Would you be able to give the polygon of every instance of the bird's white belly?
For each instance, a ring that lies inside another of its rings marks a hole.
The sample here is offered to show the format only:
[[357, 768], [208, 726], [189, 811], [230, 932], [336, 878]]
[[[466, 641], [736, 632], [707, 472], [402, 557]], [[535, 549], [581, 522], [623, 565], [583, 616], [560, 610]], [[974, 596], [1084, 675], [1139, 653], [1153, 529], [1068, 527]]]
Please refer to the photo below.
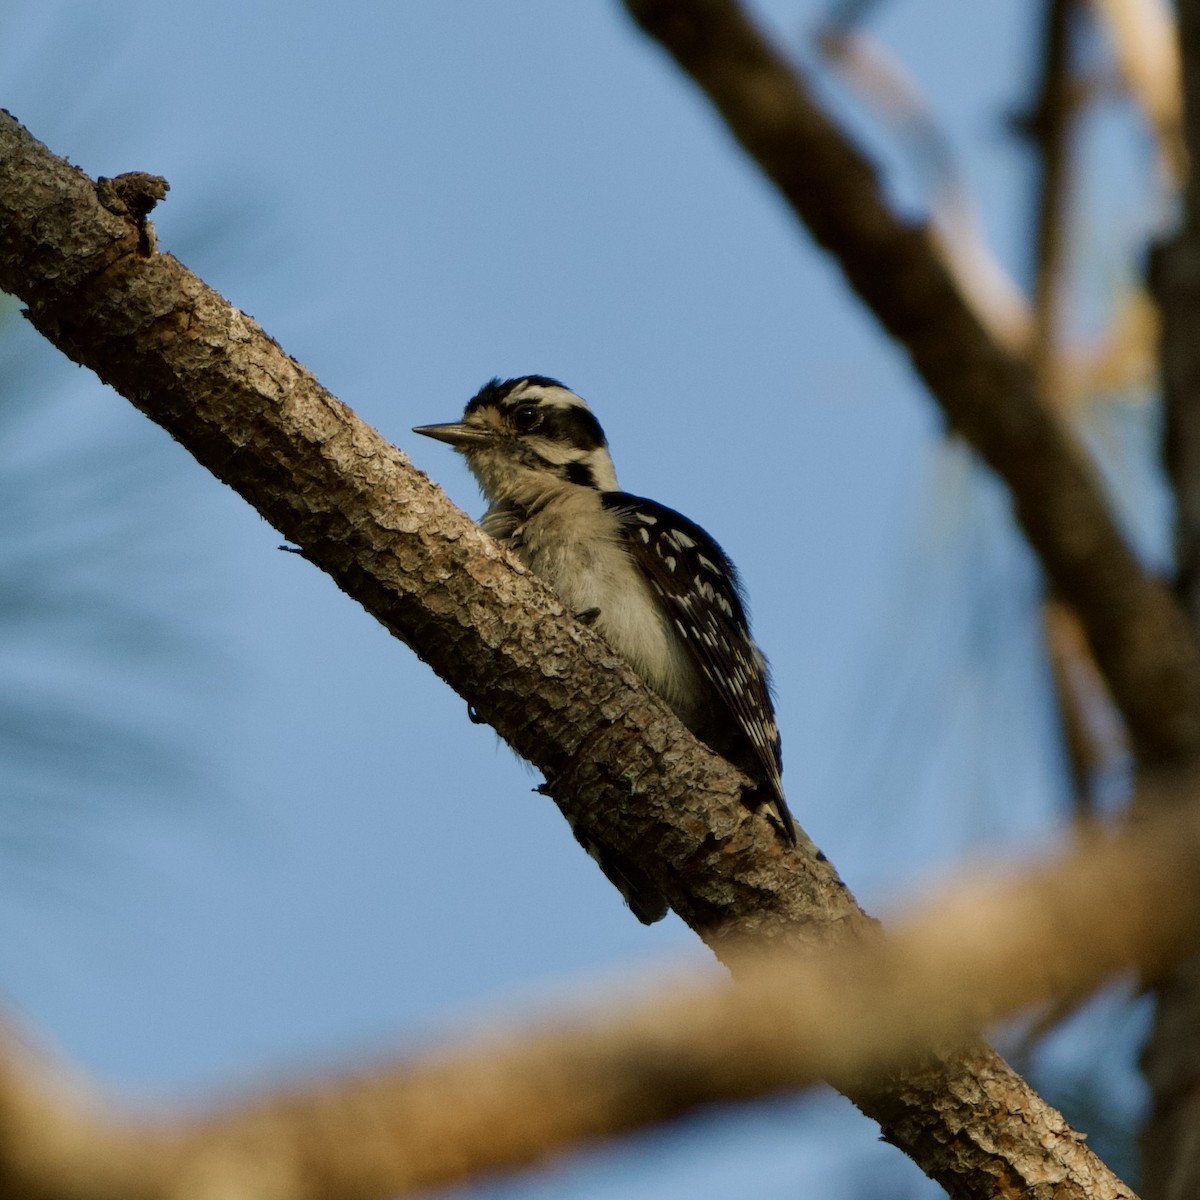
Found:
[[[566, 542], [552, 533], [566, 517], [559, 512], [534, 516], [526, 522], [514, 547], [527, 566], [550, 584], [567, 606], [578, 615], [596, 609], [600, 610], [592, 625], [647, 683], [685, 720], [689, 709], [686, 699], [703, 693], [697, 668], [680, 636], [612, 527], [606, 513], [599, 515], [595, 534]], [[581, 514], [572, 514], [571, 521], [578, 521]]]

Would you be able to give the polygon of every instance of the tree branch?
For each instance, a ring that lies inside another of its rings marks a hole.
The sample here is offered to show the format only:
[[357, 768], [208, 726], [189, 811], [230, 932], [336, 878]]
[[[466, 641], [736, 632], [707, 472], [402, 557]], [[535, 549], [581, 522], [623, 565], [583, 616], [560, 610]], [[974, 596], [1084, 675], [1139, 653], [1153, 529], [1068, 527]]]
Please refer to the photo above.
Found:
[[1016, 354], [1024, 353], [1031, 345], [1034, 315], [1026, 297], [992, 252], [949, 138], [918, 88], [899, 62], [861, 28], [873, 4], [856, 3], [835, 5], [813, 38], [827, 65], [870, 107], [874, 116], [892, 130], [923, 182], [924, 197], [929, 209], [931, 242], [972, 308], [996, 342]]
[[1168, 0], [1087, 0], [1112, 44], [1122, 81], [1142, 113], [1157, 143], [1165, 177], [1172, 183], [1182, 183], [1188, 175], [1188, 151], [1184, 144], [1182, 121], [1180, 54], [1172, 7]]
[[[1160, 364], [1163, 392], [1164, 460], [1175, 498], [1175, 539], [1178, 594], [1195, 627], [1200, 628], [1200, 210], [1200, 30], [1200, 0], [1179, 0], [1176, 6], [1181, 72], [1174, 77], [1182, 83], [1182, 105], [1175, 97], [1191, 169], [1187, 174], [1181, 228], [1155, 251], [1150, 279], [1161, 314]], [[1141, 1062], [1152, 1096], [1152, 1109], [1142, 1135], [1142, 1154], [1147, 1192], [1154, 1200], [1182, 1200], [1200, 1189], [1200, 956], [1181, 964], [1158, 984], [1154, 1022]]]
[[1053, 415], [1039, 401], [1029, 368], [995, 344], [961, 295], [924, 229], [905, 225], [888, 209], [873, 168], [812, 101], [798, 72], [766, 40], [734, 0], [625, 0], [625, 6], [646, 32], [661, 43], [706, 94], [733, 133], [821, 245], [835, 257], [851, 285], [891, 335], [902, 344], [953, 428], [967, 438], [1009, 485], [1019, 521], [1059, 594], [1075, 609], [1143, 760], [1170, 759], [1200, 749], [1200, 652], [1185, 619], [1167, 590], [1140, 569], [1115, 525], [1090, 465]]
[[1065, 217], [1070, 187], [1070, 135], [1074, 109], [1071, 46], [1074, 0], [1046, 0], [1042, 74], [1038, 89], [1039, 94], [1025, 124], [1030, 139], [1037, 149], [1039, 167], [1035, 272], [1034, 336], [1030, 355], [1035, 385], [1044, 403], [1052, 403], [1060, 392], [1057, 367], [1061, 352], [1060, 320], [1067, 254]]
[[[410, 645], [524, 756], [546, 772], [555, 801], [592, 839], [617, 847], [656, 882], [675, 910], [718, 950], [733, 936], [801, 947], [866, 935], [871, 926], [826, 860], [805, 838], [795, 854], [740, 803], [741, 776], [698, 744], [596, 636], [572, 618], [545, 587], [512, 561], [396, 450], [328, 393], [254, 323], [167, 255], [156, 255], [142, 217], [104, 207], [91, 180], [54, 156], [6, 114], [0, 117], [0, 286], [23, 297], [34, 325], [76, 361], [90, 366], [240, 494], [397, 636]], [[884, 1082], [850, 1091], [890, 1138], [957, 1197], [989, 1196], [997, 1170], [1018, 1177], [1115, 1180], [1074, 1136], [1043, 1137], [1045, 1103], [986, 1046], [977, 1045]]]
[[90, 179], [47, 151], [6, 115], [0, 119], [0, 286], [22, 296], [31, 322], [71, 358], [91, 368], [175, 437], [212, 473], [235, 490], [462, 695], [519, 753], [544, 771], [552, 797], [602, 843], [617, 841], [634, 857], [658, 862], [651, 874], [681, 916], [717, 939], [725, 922], [843, 923], [858, 913], [848, 892], [810, 842], [804, 860], [785, 852], [768, 825], [740, 803], [742, 776], [696, 741], [597, 635], [575, 620], [541, 581], [524, 570], [386, 441], [325, 390], [257, 326], [168, 255], [140, 255], [141, 223], [104, 208]]

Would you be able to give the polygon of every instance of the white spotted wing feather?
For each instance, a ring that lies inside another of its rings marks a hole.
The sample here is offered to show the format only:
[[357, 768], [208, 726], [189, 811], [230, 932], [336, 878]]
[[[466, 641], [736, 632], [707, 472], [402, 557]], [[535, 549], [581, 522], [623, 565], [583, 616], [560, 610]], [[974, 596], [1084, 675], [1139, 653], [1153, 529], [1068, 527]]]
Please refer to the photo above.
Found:
[[712, 713], [699, 723], [709, 731], [707, 737], [697, 731], [695, 719], [685, 721], [717, 750], [766, 787], [767, 799], [788, 841], [795, 842], [795, 829], [783, 795], [780, 739], [774, 717], [766, 662], [752, 638], [735, 568], [716, 542], [703, 529], [665, 505], [617, 491], [603, 494], [603, 505], [618, 516], [632, 558], [654, 591], [661, 597], [682, 642], [712, 688], [716, 700], [726, 711]]

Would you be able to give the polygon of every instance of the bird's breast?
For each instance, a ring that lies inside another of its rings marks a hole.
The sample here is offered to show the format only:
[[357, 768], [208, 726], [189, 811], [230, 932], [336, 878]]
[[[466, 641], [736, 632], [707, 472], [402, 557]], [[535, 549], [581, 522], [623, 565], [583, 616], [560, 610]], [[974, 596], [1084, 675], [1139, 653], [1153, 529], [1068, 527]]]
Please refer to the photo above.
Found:
[[567, 495], [541, 507], [521, 525], [511, 543], [516, 554], [533, 571], [544, 579], [575, 614], [598, 608], [593, 627], [688, 724], [692, 721], [691, 702], [704, 691], [698, 669], [665, 609], [628, 552], [619, 523], [613, 515], [600, 507], [597, 493], [580, 488], [581, 496]]

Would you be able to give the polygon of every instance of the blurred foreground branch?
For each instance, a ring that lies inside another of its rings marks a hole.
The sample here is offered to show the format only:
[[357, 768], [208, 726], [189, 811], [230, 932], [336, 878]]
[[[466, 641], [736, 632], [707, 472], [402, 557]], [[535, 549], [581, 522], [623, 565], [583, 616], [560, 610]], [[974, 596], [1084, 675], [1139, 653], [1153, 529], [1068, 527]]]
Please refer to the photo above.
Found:
[[1019, 521], [1061, 597], [1074, 608], [1144, 762], [1192, 754], [1200, 747], [1200, 651], [1183, 615], [1166, 588], [1142, 572], [1116, 527], [1090, 463], [1038, 396], [1030, 368], [995, 342], [962, 294], [926, 229], [902, 223], [887, 205], [873, 167], [813, 101], [799, 72], [767, 41], [735, 0], [625, 0], [625, 6], [645, 31], [661, 43], [706, 94], [737, 138], [820, 244], [835, 257], [853, 288], [906, 351], [952, 427], [969, 441], [1008, 484]]
[[[484, 1173], [534, 1164], [572, 1145], [660, 1122], [710, 1102], [754, 1096], [826, 1079], [854, 1091], [936, 1047], [967, 1039], [983, 1025], [1058, 996], [1084, 994], [1121, 969], [1156, 972], [1195, 945], [1200, 927], [1200, 805], [1167, 805], [1156, 817], [1115, 837], [1096, 831], [1060, 857], [1016, 876], [954, 886], [869, 943], [797, 957], [767, 957], [750, 945], [735, 954], [738, 981], [681, 979], [612, 1004], [606, 1014], [457, 1042], [403, 1063], [275, 1093], [170, 1128], [111, 1123], [96, 1108], [59, 1094], [26, 1057], [8, 1055], [0, 1070], [0, 1190], [52, 1200], [360, 1200], [454, 1183]], [[987, 1189], [983, 1180], [971, 1194], [1131, 1198], [1130, 1190], [1096, 1169], [1058, 1113], [1044, 1106], [1024, 1113], [1037, 1137], [1064, 1152], [1060, 1176], [1045, 1177], [1036, 1164], [996, 1155], [992, 1169], [1007, 1171], [1005, 1191]], [[989, 1078], [975, 1092], [977, 1103], [1003, 1105], [1010, 1098]], [[78, 1174], [94, 1158], [104, 1169]]]
[[[544, 770], [553, 799], [592, 840], [617, 847], [658, 885], [676, 912], [720, 952], [734, 938], [797, 948], [868, 936], [871, 926], [823, 855], [805, 838], [793, 853], [740, 802], [741, 776], [699, 744], [597, 637], [569, 615], [549, 590], [518, 567], [401, 454], [328, 393], [254, 324], [169, 256], [155, 253], [137, 177], [99, 188], [2, 114], [0, 118], [0, 286], [23, 297], [32, 324], [74, 360], [89, 366], [167, 430], [437, 671], [524, 756]], [[990, 1196], [995, 1176], [1064, 1180], [1063, 1197], [1128, 1194], [1050, 1108], [987, 1046], [973, 1044], [949, 1056], [931, 1058], [897, 1076], [847, 1089], [890, 1139], [957, 1197]]]

